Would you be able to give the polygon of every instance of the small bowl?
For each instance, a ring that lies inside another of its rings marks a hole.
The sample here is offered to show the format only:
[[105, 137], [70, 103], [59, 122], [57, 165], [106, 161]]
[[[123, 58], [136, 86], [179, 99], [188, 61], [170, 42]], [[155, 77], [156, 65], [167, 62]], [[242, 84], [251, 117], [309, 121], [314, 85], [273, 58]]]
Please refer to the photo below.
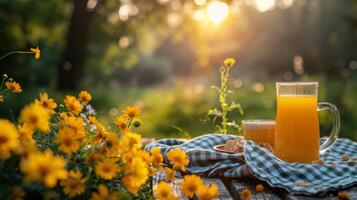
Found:
[[213, 147], [213, 149], [219, 152], [231, 154], [243, 154], [243, 152], [236, 152], [224, 150], [225, 144], [219, 144], [221, 145], [217, 145]]

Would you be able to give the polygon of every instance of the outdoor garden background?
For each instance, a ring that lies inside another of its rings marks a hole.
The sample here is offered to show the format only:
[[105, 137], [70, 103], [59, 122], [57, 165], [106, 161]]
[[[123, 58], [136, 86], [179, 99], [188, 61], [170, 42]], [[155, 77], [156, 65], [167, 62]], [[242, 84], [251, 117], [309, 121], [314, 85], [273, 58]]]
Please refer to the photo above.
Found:
[[[245, 115], [240, 115], [238, 111], [230, 113], [230, 118], [238, 122], [243, 119], [266, 118], [275, 118], [276, 100], [275, 81], [318, 81], [320, 85], [319, 101], [333, 102], [339, 109], [342, 122], [340, 135], [357, 141], [357, 1], [349, 0], [275, 0], [229, 0], [225, 1], [187, 0], [31, 0], [0, 0], [0, 55], [16, 50], [26, 50], [38, 46], [41, 50], [41, 57], [37, 61], [31, 54], [12, 55], [0, 61], [0, 74], [6, 74], [21, 84], [24, 93], [7, 96], [5, 101], [0, 103], [0, 117], [10, 119], [10, 109], [16, 119], [22, 107], [37, 97], [39, 92], [46, 92], [58, 102], [62, 102], [65, 94], [76, 94], [81, 90], [88, 90], [93, 96], [92, 106], [97, 110], [97, 116], [108, 124], [127, 106], [134, 104], [142, 108], [140, 133], [145, 137], [191, 137], [216, 131], [213, 124], [202, 121], [209, 109], [218, 105], [217, 94], [211, 87], [219, 82], [219, 67], [226, 57], [236, 58], [237, 63], [232, 69], [230, 85], [234, 93], [229, 99], [241, 103]], [[328, 114], [320, 116], [322, 133], [326, 135], [330, 131]]]

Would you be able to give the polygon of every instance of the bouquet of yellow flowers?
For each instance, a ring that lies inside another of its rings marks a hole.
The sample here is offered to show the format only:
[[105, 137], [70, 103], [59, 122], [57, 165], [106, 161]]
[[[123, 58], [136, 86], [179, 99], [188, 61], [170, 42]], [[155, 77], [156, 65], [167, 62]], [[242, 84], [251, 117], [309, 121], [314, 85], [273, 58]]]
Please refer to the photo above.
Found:
[[[131, 127], [140, 125], [138, 118], [141, 111], [137, 106], [127, 107], [115, 120], [117, 131], [108, 130], [100, 121], [96, 119], [95, 112], [89, 103], [92, 99], [91, 94], [86, 91], [81, 91], [77, 97], [69, 95], [65, 97], [64, 104], [59, 105], [45, 93], [40, 93], [38, 98], [24, 107], [21, 111], [18, 121], [14, 119], [10, 121], [6, 119], [0, 119], [0, 198], [20, 199], [26, 195], [56, 198], [79, 197], [87, 199], [99, 199], [124, 197], [149, 198], [151, 192], [145, 192], [145, 185], [148, 181], [149, 175], [149, 168], [160, 167], [162, 159], [154, 161], [154, 157], [161, 156], [159, 151], [154, 156], [142, 149], [141, 135], [133, 132]], [[0, 91], [1, 101], [4, 101], [6, 92], [18, 93], [22, 91], [20, 84], [4, 76]]]

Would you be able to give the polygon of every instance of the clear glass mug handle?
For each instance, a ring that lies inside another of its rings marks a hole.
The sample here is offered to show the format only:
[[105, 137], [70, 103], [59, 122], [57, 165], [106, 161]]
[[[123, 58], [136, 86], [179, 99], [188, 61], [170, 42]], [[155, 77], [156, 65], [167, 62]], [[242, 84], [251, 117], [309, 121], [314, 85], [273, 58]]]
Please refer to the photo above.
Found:
[[326, 102], [321, 102], [319, 103], [318, 104], [318, 111], [326, 111], [324, 110], [330, 111], [333, 115], [333, 125], [332, 130], [329, 137], [320, 147], [320, 154], [322, 154], [326, 152], [335, 142], [337, 140], [340, 129], [340, 116], [337, 107], [333, 104]]

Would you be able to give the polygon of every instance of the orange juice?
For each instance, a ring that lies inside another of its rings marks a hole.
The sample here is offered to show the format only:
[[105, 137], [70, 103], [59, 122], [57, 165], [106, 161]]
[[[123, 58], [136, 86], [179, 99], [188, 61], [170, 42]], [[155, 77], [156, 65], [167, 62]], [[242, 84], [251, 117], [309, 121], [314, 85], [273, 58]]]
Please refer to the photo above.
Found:
[[319, 125], [317, 109], [317, 95], [278, 95], [277, 100], [276, 130], [274, 144], [274, 154], [283, 160], [290, 162], [295, 162], [310, 163], [319, 159], [319, 150], [320, 146], [319, 141], [320, 136], [319, 129]]
[[257, 143], [267, 143], [274, 147], [274, 139], [275, 121], [273, 120], [244, 120], [243, 123], [243, 134], [245, 139], [251, 140]]

